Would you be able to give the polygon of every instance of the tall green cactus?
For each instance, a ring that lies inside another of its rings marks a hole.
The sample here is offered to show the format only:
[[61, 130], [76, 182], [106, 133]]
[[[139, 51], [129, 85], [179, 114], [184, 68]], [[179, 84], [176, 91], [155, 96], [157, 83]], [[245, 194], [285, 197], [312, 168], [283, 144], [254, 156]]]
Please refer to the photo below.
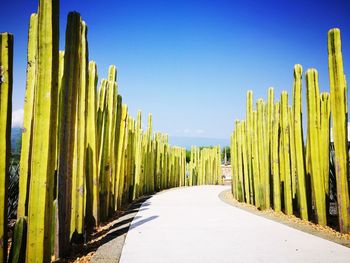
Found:
[[246, 132], [247, 152], [247, 163], [249, 182], [250, 193], [250, 197], [251, 203], [253, 203], [254, 197], [253, 178], [252, 159], [252, 147], [253, 127], [253, 118], [252, 114], [253, 110], [253, 93], [250, 89], [247, 93], [246, 110]]
[[330, 139], [330, 94], [326, 92], [322, 92], [320, 97], [321, 101], [320, 108], [321, 119], [320, 126], [320, 152], [321, 156], [320, 157], [320, 161], [325, 190], [326, 195], [329, 197], [329, 167], [330, 149], [329, 150]]
[[12, 97], [13, 79], [13, 35], [8, 33], [1, 33], [0, 36], [0, 110], [0, 262], [6, 262], [7, 258], [7, 194], [8, 176], [11, 146], [11, 142], [10, 138], [11, 132]]
[[322, 171], [320, 161], [321, 161], [320, 154], [320, 111], [319, 107], [320, 103], [320, 99], [318, 85], [318, 72], [314, 69], [309, 69], [306, 73], [307, 95], [308, 124], [310, 134], [310, 146], [311, 168], [311, 179], [312, 185], [315, 201], [315, 206], [317, 221], [320, 225], [326, 225], [327, 223], [326, 213], [324, 184]]
[[30, 181], [31, 171], [30, 173], [31, 159], [31, 147], [32, 137], [34, 94], [36, 75], [36, 66], [37, 46], [38, 18], [37, 14], [32, 14], [30, 20], [29, 30], [28, 35], [28, 52], [27, 59], [28, 61], [27, 66], [26, 87], [24, 107], [23, 125], [22, 140], [20, 162], [19, 194], [17, 215], [19, 218], [22, 217], [27, 216], [28, 210], [28, 201]]
[[26, 262], [39, 261], [50, 261], [51, 256], [50, 241], [53, 198], [53, 192], [55, 160], [55, 135], [57, 99], [57, 90], [58, 74], [57, 70], [58, 66], [58, 31], [59, 25], [58, 20], [59, 0], [46, 1], [40, 0], [38, 11], [38, 52], [37, 73], [35, 89], [34, 108], [34, 121], [33, 132], [31, 177], [28, 207], [28, 230], [27, 247]]
[[288, 113], [289, 127], [290, 127], [289, 131], [290, 151], [290, 157], [291, 177], [292, 197], [294, 200], [296, 197], [297, 186], [296, 185], [297, 181], [296, 174], [296, 167], [295, 150], [296, 150], [294, 138], [294, 122], [293, 118], [292, 107], [289, 106], [288, 109]]
[[289, 215], [293, 214], [292, 193], [291, 171], [290, 164], [290, 145], [289, 136], [290, 128], [288, 114], [288, 94], [285, 90], [281, 94], [281, 131], [282, 141], [283, 149], [282, 147], [283, 155], [283, 160], [284, 164], [283, 168], [284, 176], [283, 175], [284, 181], [284, 200], [285, 214]]
[[263, 201], [262, 199], [260, 187], [260, 179], [259, 150], [259, 146], [258, 139], [259, 141], [258, 134], [258, 116], [257, 111], [253, 111], [252, 115], [253, 117], [253, 127], [252, 152], [252, 156], [253, 160], [252, 164], [253, 168], [253, 177], [255, 204], [256, 207], [260, 208]]
[[87, 223], [89, 227], [94, 226], [98, 226], [100, 221], [99, 216], [99, 186], [97, 160], [98, 157], [97, 152], [97, 146], [96, 139], [97, 141], [96, 118], [96, 90], [98, 78], [97, 71], [97, 67], [95, 61], [90, 61], [88, 67], [88, 80], [87, 99], [89, 103], [87, 105], [86, 136], [86, 181], [86, 217]]
[[243, 165], [244, 191], [245, 201], [248, 203], [250, 203], [250, 192], [249, 185], [248, 162], [248, 158], [246, 140], [246, 122], [242, 120], [241, 124], [242, 148], [242, 155]]
[[58, 217], [59, 227], [58, 234], [59, 238], [58, 250], [57, 254], [60, 258], [65, 257], [69, 254], [71, 213], [72, 180], [73, 166], [74, 149], [76, 117], [78, 92], [78, 87], [80, 79], [79, 46], [81, 35], [81, 19], [79, 13], [73, 12], [68, 14], [68, 19], [66, 31], [66, 45], [64, 59], [64, 70], [60, 98], [61, 104], [65, 106], [60, 109], [60, 117], [59, 124], [60, 130], [59, 145], [58, 168]]
[[348, 179], [348, 163], [349, 159], [348, 154], [347, 121], [347, 88], [343, 66], [341, 41], [340, 30], [335, 28], [328, 32], [328, 62], [330, 85], [330, 100], [332, 116], [332, 128], [334, 141], [336, 174], [339, 221], [340, 231], [344, 233], [350, 233], [350, 205]]
[[80, 66], [79, 78], [77, 110], [76, 117], [76, 129], [75, 148], [76, 159], [73, 163], [73, 175], [72, 201], [75, 200], [72, 204], [71, 227], [71, 233], [76, 232], [77, 236], [75, 237], [80, 239], [79, 242], [83, 241], [82, 237], [84, 230], [84, 221], [85, 213], [84, 209], [85, 203], [85, 190], [86, 158], [86, 127], [87, 99], [88, 77], [88, 63], [87, 40], [87, 27], [84, 21], [81, 21], [81, 35], [79, 44], [80, 54], [79, 62]]
[[273, 125], [274, 109], [274, 89], [275, 88], [271, 87], [268, 90], [268, 99], [266, 107], [267, 107], [267, 115], [266, 122], [267, 120], [266, 130], [265, 149], [267, 159], [266, 163], [266, 167], [265, 188], [265, 199], [266, 197], [265, 203], [268, 209], [269, 207], [270, 209], [270, 182], [270, 178], [272, 174], [272, 134], [273, 136], [272, 129]]
[[258, 143], [259, 165], [259, 185], [258, 189], [260, 197], [260, 207], [263, 209], [268, 209], [269, 207], [267, 200], [270, 198], [266, 196], [266, 178], [269, 177], [266, 165], [267, 164], [268, 156], [266, 156], [266, 151], [268, 151], [268, 148], [266, 148], [266, 125], [265, 121], [266, 119], [265, 112], [264, 107], [265, 109], [265, 104], [262, 99], [258, 99], [257, 104], [257, 133]]
[[117, 165], [118, 169], [117, 176], [117, 185], [118, 189], [117, 198], [117, 207], [121, 207], [122, 202], [122, 198], [124, 186], [124, 175], [125, 145], [125, 135], [127, 126], [127, 120], [128, 112], [127, 114], [128, 109], [126, 104], [123, 104], [122, 107], [121, 123], [120, 127], [119, 138], [119, 144]]
[[281, 210], [281, 194], [279, 163], [280, 163], [279, 156], [279, 144], [280, 122], [280, 102], [277, 102], [274, 106], [272, 124], [272, 138], [271, 143], [272, 145], [271, 150], [272, 164], [271, 171], [272, 169], [273, 193], [273, 207], [275, 211], [280, 212]]
[[302, 66], [298, 64], [294, 66], [294, 73], [293, 96], [293, 104], [294, 132], [295, 154], [296, 169], [297, 181], [297, 189], [298, 199], [299, 205], [300, 215], [303, 220], [308, 220], [308, 212], [306, 190], [305, 174], [304, 149], [302, 123], [302, 67]]

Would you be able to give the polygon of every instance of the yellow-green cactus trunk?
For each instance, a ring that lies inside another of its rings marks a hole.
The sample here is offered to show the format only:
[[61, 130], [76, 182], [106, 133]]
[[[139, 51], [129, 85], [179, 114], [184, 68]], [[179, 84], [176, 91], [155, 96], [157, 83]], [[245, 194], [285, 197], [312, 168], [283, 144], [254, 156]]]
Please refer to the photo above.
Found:
[[335, 152], [335, 166], [336, 174], [339, 221], [340, 231], [343, 233], [350, 233], [350, 205], [348, 179], [348, 163], [349, 159], [348, 154], [347, 121], [348, 116], [347, 107], [347, 87], [344, 74], [342, 55], [341, 38], [339, 29], [333, 29], [328, 32], [328, 62], [330, 85], [330, 100], [332, 116], [332, 127]]
[[308, 220], [308, 216], [307, 197], [306, 193], [305, 170], [305, 160], [303, 136], [302, 119], [302, 69], [301, 65], [298, 64], [294, 66], [294, 73], [293, 96], [293, 110], [294, 132], [295, 154], [296, 171], [297, 181], [297, 194], [298, 198], [300, 215], [303, 220]]
[[11, 132], [12, 97], [13, 79], [13, 35], [8, 33], [1, 33], [0, 36], [0, 110], [0, 262], [7, 262], [7, 206], [7, 197], [8, 175], [11, 147], [11, 142], [10, 138]]

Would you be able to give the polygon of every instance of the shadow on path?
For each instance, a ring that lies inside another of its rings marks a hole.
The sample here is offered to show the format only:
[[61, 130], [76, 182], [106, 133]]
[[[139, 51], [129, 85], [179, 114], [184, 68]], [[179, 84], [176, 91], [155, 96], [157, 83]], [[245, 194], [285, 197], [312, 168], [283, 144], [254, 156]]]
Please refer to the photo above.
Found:
[[[91, 262], [110, 262], [108, 261], [118, 262], [120, 257], [125, 238], [131, 223], [135, 219], [140, 219], [133, 228], [145, 223], [156, 218], [154, 217], [143, 219], [136, 215], [139, 211], [143, 211], [149, 209], [146, 207], [140, 208], [144, 202], [145, 202], [152, 196], [147, 196], [139, 199], [130, 204], [124, 211], [118, 211], [111, 218], [109, 221], [102, 223], [100, 227], [88, 237], [88, 242], [84, 245], [74, 245], [72, 251], [72, 256], [68, 259], [61, 261], [64, 262], [73, 262], [80, 258], [84, 258], [89, 259], [91, 256]], [[143, 205], [148, 206], [149, 202]]]

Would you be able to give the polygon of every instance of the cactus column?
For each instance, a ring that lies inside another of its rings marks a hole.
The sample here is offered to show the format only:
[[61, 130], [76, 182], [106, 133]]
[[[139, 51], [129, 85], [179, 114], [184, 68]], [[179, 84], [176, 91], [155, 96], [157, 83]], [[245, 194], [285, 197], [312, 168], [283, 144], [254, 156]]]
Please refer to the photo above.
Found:
[[278, 101], [274, 106], [273, 114], [272, 131], [271, 129], [272, 134], [271, 147], [272, 166], [271, 168], [272, 172], [273, 184], [273, 207], [275, 211], [280, 212], [281, 210], [281, 199], [280, 184], [279, 157], [279, 143], [280, 121], [280, 104]]
[[293, 214], [292, 193], [291, 183], [290, 160], [290, 149], [289, 134], [290, 130], [288, 114], [288, 95], [286, 91], [283, 91], [281, 95], [281, 129], [282, 143], [283, 147], [282, 151], [284, 166], [283, 165], [284, 190], [284, 194], [285, 214], [289, 215]]
[[27, 68], [26, 91], [25, 96], [23, 125], [22, 140], [20, 162], [19, 194], [18, 207], [17, 214], [18, 218], [22, 217], [27, 216], [28, 200], [30, 180], [31, 152], [32, 135], [33, 115], [34, 92], [36, 76], [36, 66], [37, 44], [37, 14], [32, 14], [30, 20], [28, 43]]
[[318, 75], [316, 69], [310, 69], [306, 72], [307, 94], [308, 125], [310, 133], [310, 146], [311, 168], [311, 178], [313, 191], [314, 195], [317, 221], [320, 225], [326, 225], [327, 223], [326, 213], [325, 198], [324, 184], [322, 171], [320, 161], [320, 151], [321, 147], [319, 137], [320, 139], [320, 109], [319, 111], [320, 104], [320, 100], [318, 86]]
[[96, 89], [98, 77], [97, 74], [97, 67], [95, 61], [90, 61], [88, 69], [88, 83], [87, 98], [89, 102], [87, 105], [86, 141], [87, 139], [86, 158], [87, 179], [86, 181], [87, 185], [86, 200], [86, 211], [87, 223], [90, 227], [99, 225], [99, 183], [97, 171], [97, 150], [98, 150], [96, 142], [97, 138], [96, 129]]
[[304, 148], [302, 126], [302, 107], [301, 105], [302, 101], [301, 97], [302, 83], [302, 66], [298, 64], [294, 66], [294, 73], [293, 96], [293, 109], [294, 129], [295, 155], [296, 168], [297, 182], [297, 192], [299, 203], [300, 216], [304, 220], [308, 220], [308, 213], [306, 191], [305, 175]]
[[320, 151], [321, 156], [320, 159], [321, 163], [321, 167], [326, 195], [329, 197], [329, 165], [330, 159], [329, 150], [330, 136], [329, 137], [330, 128], [329, 130], [330, 124], [330, 102], [329, 97], [330, 97], [329, 93], [325, 92], [323, 92], [320, 97], [321, 101], [320, 108], [321, 119], [320, 132], [320, 141], [321, 153]]
[[7, 256], [7, 196], [8, 174], [9, 163], [11, 148], [11, 143], [10, 139], [11, 129], [12, 99], [13, 71], [13, 35], [8, 33], [2, 33], [0, 36], [0, 106], [0, 262], [6, 262]]
[[35, 88], [34, 109], [33, 145], [32, 148], [32, 175], [30, 185], [28, 212], [28, 230], [27, 249], [26, 261], [30, 262], [34, 261], [43, 262], [51, 261], [50, 239], [52, 214], [54, 173], [55, 163], [55, 138], [56, 115], [57, 99], [55, 97], [58, 79], [57, 73], [58, 63], [58, 44], [54, 42], [58, 41], [58, 10], [59, 0], [45, 1], [39, 1], [38, 24], [38, 54], [37, 75]]
[[348, 154], [347, 121], [347, 88], [344, 74], [341, 43], [340, 30], [338, 29], [333, 29], [328, 32], [328, 58], [329, 66], [330, 92], [331, 103], [332, 121], [335, 155], [335, 161], [337, 188], [337, 195], [340, 231], [344, 233], [350, 233], [350, 207], [348, 181]]
[[81, 34], [81, 19], [79, 13], [73, 12], [68, 15], [68, 19], [66, 33], [66, 46], [64, 60], [64, 70], [60, 98], [61, 102], [64, 107], [60, 111], [60, 116], [59, 125], [60, 129], [58, 165], [58, 218], [59, 224], [58, 237], [59, 235], [58, 254], [60, 258], [69, 255], [71, 211], [71, 200], [73, 164], [76, 118], [75, 118], [77, 107], [77, 93], [80, 73], [79, 54], [79, 46]]

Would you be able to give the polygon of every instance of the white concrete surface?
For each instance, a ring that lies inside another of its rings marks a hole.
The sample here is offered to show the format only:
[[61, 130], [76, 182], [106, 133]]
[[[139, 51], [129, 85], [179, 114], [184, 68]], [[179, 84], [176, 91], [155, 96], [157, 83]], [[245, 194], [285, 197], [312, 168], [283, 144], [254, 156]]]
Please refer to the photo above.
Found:
[[211, 262], [215, 263], [228, 262], [276, 262], [280, 263], [285, 262], [350, 262], [350, 249], [334, 243], [239, 209], [222, 202], [218, 197], [219, 193], [229, 187], [225, 186], [198, 186], [200, 187], [183, 188], [167, 191], [156, 195], [144, 203], [137, 215], [137, 219], [133, 221], [125, 241], [120, 262], [125, 263], [158, 263]]

